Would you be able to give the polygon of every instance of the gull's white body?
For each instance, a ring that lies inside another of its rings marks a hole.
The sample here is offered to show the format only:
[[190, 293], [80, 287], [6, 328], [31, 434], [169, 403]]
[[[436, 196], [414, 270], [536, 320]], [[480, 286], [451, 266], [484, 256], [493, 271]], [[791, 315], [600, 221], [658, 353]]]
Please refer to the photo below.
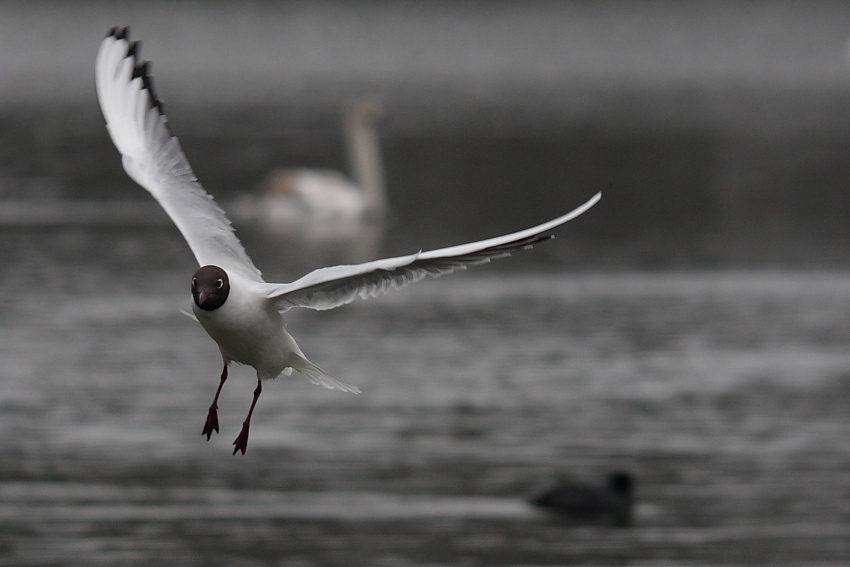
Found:
[[96, 63], [96, 83], [98, 96], [110, 136], [122, 156], [122, 162], [127, 174], [154, 196], [184, 236], [200, 266], [218, 266], [226, 272], [230, 282], [230, 293], [222, 306], [209, 312], [192, 304], [195, 317], [219, 347], [225, 366], [222, 383], [226, 377], [227, 365], [233, 361], [254, 367], [260, 382], [297, 369], [313, 383], [358, 394], [358, 388], [343, 383], [308, 361], [285, 328], [283, 313], [294, 306], [320, 310], [334, 308], [360, 298], [367, 298], [419, 281], [427, 276], [436, 277], [502, 257], [549, 237], [546, 232], [582, 214], [599, 200], [600, 193], [568, 214], [527, 230], [474, 243], [354, 265], [337, 266], [316, 270], [291, 283], [266, 283], [244, 250], [224, 213], [199, 184], [175, 137], [171, 133], [159, 102], [153, 93], [146, 63], [137, 62], [138, 44], [129, 42], [126, 29], [113, 29], [101, 45]]
[[254, 367], [259, 378], [265, 379], [274, 378], [283, 372], [289, 365], [289, 355], [297, 349], [294, 341], [285, 329], [283, 317], [274, 305], [253, 289], [253, 282], [242, 277], [236, 272], [228, 272], [231, 286], [231, 290], [226, 302], [218, 309], [211, 311], [202, 310], [193, 302], [192, 306], [194, 315], [202, 326], [218, 345], [225, 361], [234, 361]]

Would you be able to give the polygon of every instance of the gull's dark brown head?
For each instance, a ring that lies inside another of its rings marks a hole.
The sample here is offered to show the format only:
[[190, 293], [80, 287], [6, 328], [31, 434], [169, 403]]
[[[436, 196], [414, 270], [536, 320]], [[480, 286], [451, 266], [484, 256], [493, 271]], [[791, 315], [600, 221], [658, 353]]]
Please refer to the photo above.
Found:
[[224, 270], [218, 266], [210, 265], [202, 267], [195, 272], [192, 279], [192, 294], [195, 304], [200, 308], [207, 311], [212, 311], [217, 309], [224, 304], [229, 294], [230, 288], [229, 278]]

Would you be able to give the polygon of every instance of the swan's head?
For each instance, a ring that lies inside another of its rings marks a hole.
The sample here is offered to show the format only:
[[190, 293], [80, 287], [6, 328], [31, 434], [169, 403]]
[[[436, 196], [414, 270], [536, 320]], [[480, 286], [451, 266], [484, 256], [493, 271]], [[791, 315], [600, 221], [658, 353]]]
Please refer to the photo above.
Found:
[[222, 306], [225, 302], [229, 294], [230, 288], [230, 282], [227, 274], [222, 268], [212, 265], [208, 265], [202, 267], [196, 271], [192, 278], [192, 294], [195, 304], [201, 309], [208, 311], [212, 311]]
[[380, 97], [373, 95], [369, 95], [361, 98], [354, 102], [348, 109], [348, 114], [352, 119], [372, 122], [380, 118], [385, 114], [385, 110], [383, 101]]

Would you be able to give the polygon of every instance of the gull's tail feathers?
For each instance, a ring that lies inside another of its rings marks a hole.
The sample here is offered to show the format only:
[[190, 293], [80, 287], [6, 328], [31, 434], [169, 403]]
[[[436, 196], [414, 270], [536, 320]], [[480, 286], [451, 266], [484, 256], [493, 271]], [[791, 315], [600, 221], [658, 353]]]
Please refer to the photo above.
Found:
[[359, 388], [355, 386], [347, 384], [329, 374], [311, 362], [303, 356], [293, 352], [290, 356], [289, 362], [289, 366], [303, 375], [313, 384], [329, 389], [334, 389], [355, 394], [360, 394]]

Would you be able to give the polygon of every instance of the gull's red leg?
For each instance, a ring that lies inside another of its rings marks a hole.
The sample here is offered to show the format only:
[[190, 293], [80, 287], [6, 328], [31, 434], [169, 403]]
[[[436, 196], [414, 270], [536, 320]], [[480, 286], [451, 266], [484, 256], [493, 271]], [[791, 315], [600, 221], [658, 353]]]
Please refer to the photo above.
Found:
[[239, 450], [244, 455], [246, 451], [251, 418], [258, 399], [262, 391], [262, 382], [258, 378], [258, 384], [253, 393], [253, 400], [249, 411], [245, 421], [243, 423], [242, 430], [234, 442], [235, 447], [233, 453], [234, 456]]
[[248, 430], [251, 426], [251, 416], [254, 412], [254, 406], [256, 406], [261, 393], [263, 392], [263, 380], [257, 380], [257, 386], [254, 390], [254, 399], [251, 403], [251, 409], [248, 410], [248, 415], [242, 423], [242, 429], [234, 442], [233, 454], [235, 455], [237, 451], [242, 451], [243, 456], [248, 446]]
[[227, 364], [225, 364], [221, 375], [220, 382], [213, 401], [209, 409], [207, 418], [201, 435], [207, 435], [207, 440], [209, 440], [213, 432], [219, 433], [219, 424], [217, 415], [218, 401], [221, 390], [228, 376], [228, 369]]

